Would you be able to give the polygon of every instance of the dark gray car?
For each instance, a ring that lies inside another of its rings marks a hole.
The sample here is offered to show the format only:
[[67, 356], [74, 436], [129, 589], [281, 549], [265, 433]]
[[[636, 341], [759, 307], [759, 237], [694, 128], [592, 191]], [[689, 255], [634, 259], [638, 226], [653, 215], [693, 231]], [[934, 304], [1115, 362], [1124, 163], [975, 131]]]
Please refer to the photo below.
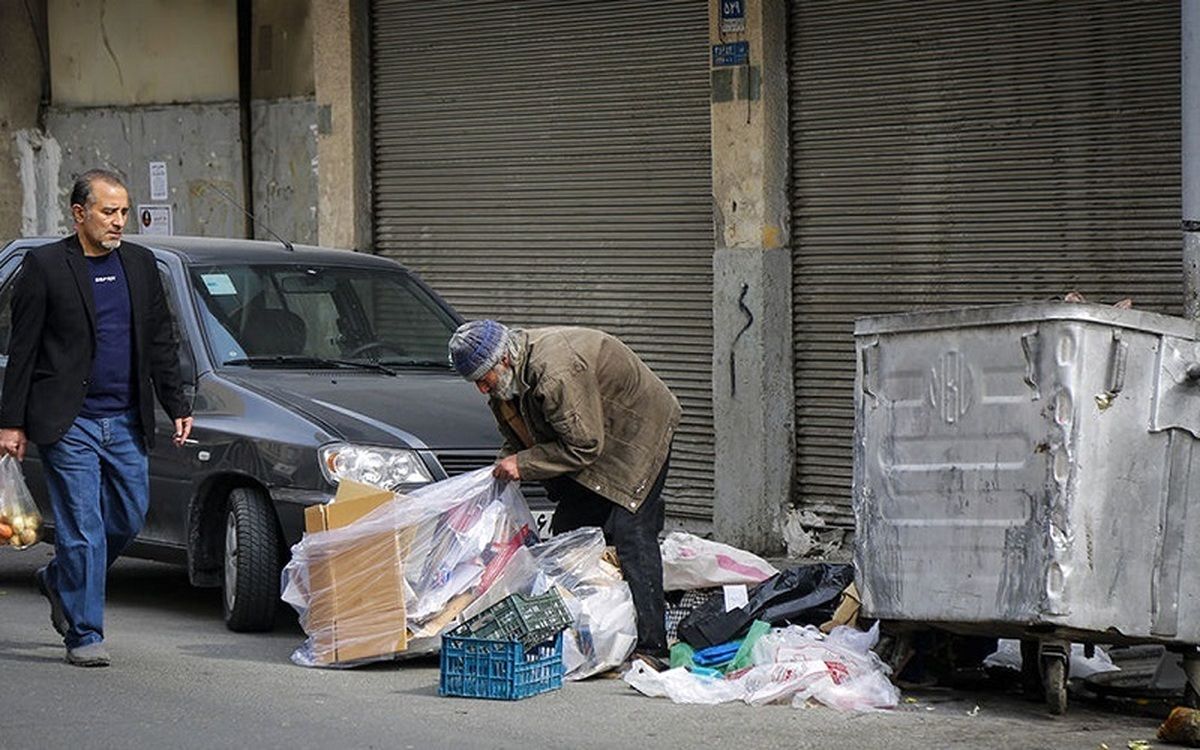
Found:
[[[223, 586], [226, 623], [234, 631], [271, 629], [278, 602], [279, 573], [290, 546], [302, 536], [304, 507], [330, 500], [341, 477], [399, 489], [412, 488], [491, 463], [501, 438], [481, 395], [448, 368], [446, 343], [461, 319], [449, 305], [404, 267], [390, 260], [360, 253], [256, 241], [140, 236], [134, 240], [153, 249], [178, 326], [184, 379], [194, 403], [195, 426], [187, 446], [176, 449], [171, 443], [172, 424], [159, 408], [156, 445], [150, 456], [151, 503], [144, 531], [125, 554], [187, 565], [193, 585]], [[17, 240], [0, 252], [0, 365], [6, 364], [13, 280], [25, 251], [52, 239]], [[36, 448], [23, 465], [31, 489], [45, 517], [52, 516]]]

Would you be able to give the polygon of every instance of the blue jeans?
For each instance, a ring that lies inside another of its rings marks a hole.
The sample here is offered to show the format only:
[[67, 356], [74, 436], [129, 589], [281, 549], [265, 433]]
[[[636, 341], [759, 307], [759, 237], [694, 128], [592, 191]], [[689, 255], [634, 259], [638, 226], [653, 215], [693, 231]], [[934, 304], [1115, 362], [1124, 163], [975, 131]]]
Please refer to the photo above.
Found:
[[64, 436], [53, 444], [39, 446], [55, 519], [55, 555], [48, 567], [48, 584], [58, 592], [71, 627], [63, 641], [71, 648], [102, 641], [107, 570], [143, 527], [149, 499], [148, 464], [139, 418], [132, 411], [115, 416], [95, 419], [78, 417]]

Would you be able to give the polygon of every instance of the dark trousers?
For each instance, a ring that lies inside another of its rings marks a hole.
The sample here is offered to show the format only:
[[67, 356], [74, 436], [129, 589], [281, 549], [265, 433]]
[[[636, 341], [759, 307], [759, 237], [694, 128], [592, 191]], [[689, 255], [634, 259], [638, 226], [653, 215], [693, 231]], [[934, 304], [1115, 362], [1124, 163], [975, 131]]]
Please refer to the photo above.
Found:
[[624, 577], [630, 588], [637, 616], [638, 650], [661, 656], [667, 652], [665, 625], [665, 602], [663, 588], [663, 569], [658, 537], [664, 526], [664, 504], [662, 493], [668, 470], [668, 461], [663, 467], [644, 503], [636, 512], [632, 512], [594, 492], [568, 477], [559, 477], [544, 481], [549, 497], [557, 505], [551, 524], [552, 533], [559, 534], [587, 526], [601, 527], [607, 543], [615, 546]]

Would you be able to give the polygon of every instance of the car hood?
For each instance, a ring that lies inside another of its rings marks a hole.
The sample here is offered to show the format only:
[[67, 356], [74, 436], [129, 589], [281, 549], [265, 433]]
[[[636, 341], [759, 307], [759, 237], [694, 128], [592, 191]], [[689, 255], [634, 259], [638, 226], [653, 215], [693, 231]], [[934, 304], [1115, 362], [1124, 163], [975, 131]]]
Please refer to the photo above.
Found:
[[379, 373], [350, 371], [322, 372], [257, 369], [234, 373], [221, 373], [227, 380], [251, 389], [276, 402], [319, 422], [348, 442], [446, 449], [493, 451], [502, 443], [495, 421], [484, 397], [469, 383], [450, 373], [402, 370], [394, 377]]

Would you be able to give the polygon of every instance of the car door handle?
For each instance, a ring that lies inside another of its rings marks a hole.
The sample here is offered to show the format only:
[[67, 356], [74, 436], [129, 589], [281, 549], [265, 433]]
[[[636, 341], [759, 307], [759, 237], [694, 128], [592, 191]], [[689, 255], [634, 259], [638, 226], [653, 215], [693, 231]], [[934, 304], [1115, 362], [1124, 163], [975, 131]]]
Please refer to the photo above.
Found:
[[200, 444], [198, 440], [190, 438], [188, 438], [183, 441], [184, 446], [197, 446]]

